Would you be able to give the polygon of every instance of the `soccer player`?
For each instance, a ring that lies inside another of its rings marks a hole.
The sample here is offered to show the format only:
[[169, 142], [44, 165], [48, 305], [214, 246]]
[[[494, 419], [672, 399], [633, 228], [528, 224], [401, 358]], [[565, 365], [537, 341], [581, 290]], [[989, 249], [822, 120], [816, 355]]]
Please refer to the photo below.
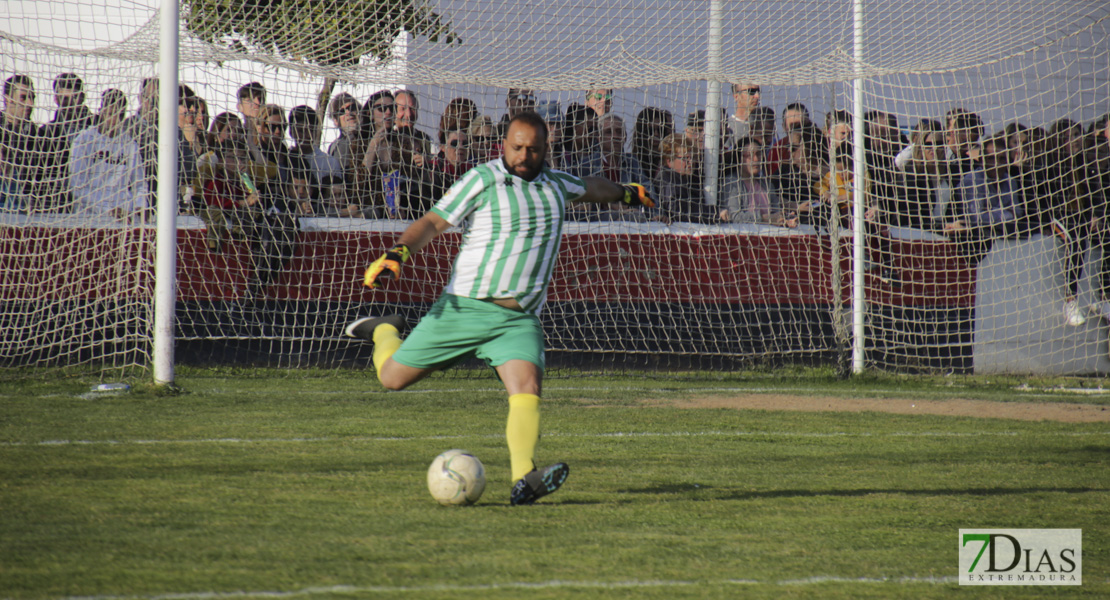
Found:
[[345, 334], [375, 343], [372, 358], [380, 381], [387, 389], [400, 390], [439, 370], [471, 357], [483, 359], [496, 371], [510, 396], [506, 432], [514, 484], [510, 496], [511, 505], [527, 505], [561, 487], [570, 470], [564, 462], [537, 470], [533, 456], [539, 437], [539, 397], [544, 366], [544, 338], [538, 316], [544, 303], [560, 244], [565, 209], [568, 202], [622, 203], [634, 207], [655, 205], [639, 184], [620, 185], [599, 177], [578, 178], [546, 167], [547, 127], [541, 116], [530, 110], [513, 116], [503, 142], [504, 156], [477, 166], [465, 173], [430, 210], [402, 233], [395, 246], [371, 264], [365, 274], [364, 285], [375, 289], [386, 279], [400, 276], [402, 264], [448, 228], [470, 219], [450, 280], [440, 297], [402, 343], [401, 336], [407, 325], [399, 315], [360, 318], [347, 326]]

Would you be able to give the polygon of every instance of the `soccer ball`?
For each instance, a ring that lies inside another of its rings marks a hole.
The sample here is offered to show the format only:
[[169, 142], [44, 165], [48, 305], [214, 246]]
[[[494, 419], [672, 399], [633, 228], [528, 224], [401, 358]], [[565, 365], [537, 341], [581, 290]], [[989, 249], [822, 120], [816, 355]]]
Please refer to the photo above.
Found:
[[439, 454], [430, 465], [427, 475], [428, 488], [433, 498], [443, 505], [469, 505], [477, 501], [483, 493], [486, 481], [484, 467], [479, 459], [465, 450], [453, 449]]

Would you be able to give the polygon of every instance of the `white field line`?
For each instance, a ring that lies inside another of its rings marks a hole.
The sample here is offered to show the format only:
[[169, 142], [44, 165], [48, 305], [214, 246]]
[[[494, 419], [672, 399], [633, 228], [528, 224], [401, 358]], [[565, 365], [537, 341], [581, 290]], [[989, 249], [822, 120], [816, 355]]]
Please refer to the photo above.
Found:
[[[838, 396], [849, 392], [817, 387], [668, 387], [561, 386], [554, 385], [548, 381], [544, 385], [545, 395], [557, 392], [594, 392], [598, 391], [639, 392], [656, 394], [691, 393], [742, 393], [765, 394], [782, 393], [811, 394], [823, 396]], [[473, 393], [477, 392], [504, 393], [504, 387], [483, 388], [453, 388], [392, 391], [381, 389], [369, 389], [356, 392], [322, 391], [312, 391], [311, 394], [338, 395], [373, 395], [459, 393]], [[1077, 394], [1096, 395], [1110, 395], [1110, 389], [1082, 390], [1075, 388], [1015, 388], [1016, 398], [1059, 398]], [[935, 396], [946, 392], [939, 388], [931, 390], [878, 389], [852, 392], [863, 397], [888, 396]], [[273, 395], [270, 390], [224, 390], [216, 388], [209, 393], [223, 393]], [[948, 392], [953, 397], [960, 397], [962, 391], [966, 394], [967, 387], [955, 386]]]
[[[1105, 431], [1025, 433], [1008, 431], [990, 432], [889, 432], [885, 433], [750, 431], [650, 432], [569, 433], [545, 432], [541, 435], [546, 438], [655, 438], [742, 437], [833, 438], [885, 438], [908, 437], [968, 438], [1034, 435], [1049, 435], [1055, 437], [1110, 436], [1110, 429]], [[397, 436], [312, 437], [272, 438], [210, 438], [188, 439], [82, 440], [69, 440], [61, 439], [24, 442], [16, 441], [0, 441], [0, 447], [103, 446], [127, 445], [264, 444], [335, 443], [368, 443], [479, 439], [504, 439], [504, 434], [479, 435]]]
[[536, 583], [518, 582], [466, 585], [386, 586], [353, 586], [341, 585], [325, 587], [313, 587], [287, 591], [248, 591], [169, 593], [153, 595], [85, 596], [65, 596], [62, 600], [214, 600], [248, 598], [280, 598], [337, 594], [370, 593], [388, 594], [409, 593], [413, 594], [453, 592], [474, 592], [516, 589], [524, 590], [539, 589], [601, 589], [610, 590], [643, 588], [698, 587], [733, 585], [797, 586], [830, 583], [899, 584], [919, 584], [948, 585], [957, 583], [957, 577], [917, 577], [861, 578], [826, 576], [816, 576], [799, 579], [762, 582], [748, 579], [732, 579], [697, 581], [642, 581], [634, 580], [610, 582], [556, 580]]

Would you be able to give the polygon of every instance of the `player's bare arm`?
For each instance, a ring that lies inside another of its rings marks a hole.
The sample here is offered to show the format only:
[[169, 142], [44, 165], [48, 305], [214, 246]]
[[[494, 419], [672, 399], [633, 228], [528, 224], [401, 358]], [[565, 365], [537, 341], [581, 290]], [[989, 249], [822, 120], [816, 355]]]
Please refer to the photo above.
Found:
[[397, 241], [397, 245], [406, 245], [412, 253], [419, 251], [436, 237], [451, 227], [450, 223], [433, 212], [429, 212], [413, 223], [405, 230]]
[[647, 194], [643, 186], [638, 184], [618, 184], [601, 177], [588, 176], [582, 179], [586, 185], [586, 193], [571, 202], [584, 203], [609, 203], [620, 202], [631, 207], [637, 207], [641, 206], [653, 208], [655, 203]]
[[433, 212], [429, 212], [410, 225], [402, 234], [394, 246], [383, 254], [368, 267], [364, 276], [364, 286], [377, 289], [381, 285], [380, 281], [387, 279], [400, 277], [401, 266], [410, 258], [412, 254], [420, 250], [436, 237], [451, 227], [450, 223]]

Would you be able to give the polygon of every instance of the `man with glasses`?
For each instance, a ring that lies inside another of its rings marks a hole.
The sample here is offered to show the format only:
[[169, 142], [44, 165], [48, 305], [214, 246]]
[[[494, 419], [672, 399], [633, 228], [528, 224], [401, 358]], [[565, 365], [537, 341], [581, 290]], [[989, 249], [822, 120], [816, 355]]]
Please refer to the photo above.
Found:
[[[265, 161], [278, 167], [281, 182], [286, 182], [288, 178], [288, 148], [285, 142], [285, 132], [286, 128], [285, 111], [281, 106], [274, 104], [267, 104], [260, 110], [258, 136], [259, 149]], [[271, 195], [275, 190], [270, 189]]]
[[[373, 172], [381, 146], [385, 138], [394, 128], [397, 121], [398, 106], [397, 97], [388, 90], [382, 90], [371, 95], [365, 106], [369, 118], [366, 124], [370, 130], [364, 129], [363, 133], [368, 141], [366, 151], [363, 157], [363, 165], [368, 172]], [[411, 119], [410, 114], [405, 115]]]
[[334, 124], [340, 131], [339, 137], [330, 144], [328, 154], [338, 160], [345, 169], [350, 169], [351, 147], [353, 140], [360, 135], [360, 130], [362, 126], [362, 108], [358, 101], [350, 94], [343, 92], [332, 99], [330, 106], [330, 113]]
[[440, 184], [444, 189], [452, 184], [464, 173], [473, 167], [469, 154], [469, 138], [467, 132], [462, 130], [453, 130], [446, 133], [446, 138], [437, 157], [434, 162], [434, 169], [440, 176]]
[[393, 130], [397, 113], [397, 105], [395, 96], [388, 90], [382, 90], [373, 94], [367, 101], [365, 107], [365, 112], [369, 117], [367, 124], [372, 129], [368, 132], [371, 137], [380, 131]]
[[761, 94], [761, 87], [754, 83], [732, 83], [732, 93], [736, 106], [734, 114], [730, 116], [731, 126], [736, 141], [751, 136], [750, 117], [753, 110], [760, 106]]

